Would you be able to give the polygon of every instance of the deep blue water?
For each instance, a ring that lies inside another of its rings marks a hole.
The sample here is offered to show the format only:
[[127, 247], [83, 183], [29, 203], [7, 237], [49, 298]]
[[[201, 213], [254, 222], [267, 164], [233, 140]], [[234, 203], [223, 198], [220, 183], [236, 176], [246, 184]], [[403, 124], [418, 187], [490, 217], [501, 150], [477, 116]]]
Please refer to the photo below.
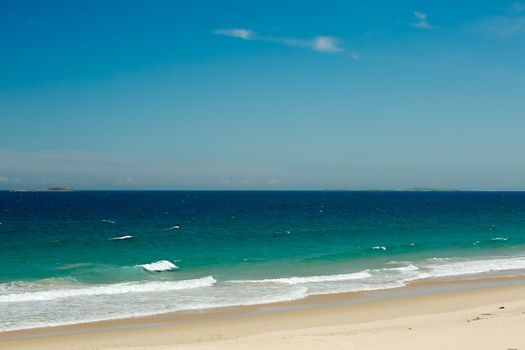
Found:
[[525, 266], [525, 192], [384, 192], [276, 191], [79, 191], [67, 193], [0, 192], [0, 329], [12, 329], [230, 305], [260, 303], [295, 299], [315, 294], [400, 287], [413, 280], [501, 271], [521, 271]]

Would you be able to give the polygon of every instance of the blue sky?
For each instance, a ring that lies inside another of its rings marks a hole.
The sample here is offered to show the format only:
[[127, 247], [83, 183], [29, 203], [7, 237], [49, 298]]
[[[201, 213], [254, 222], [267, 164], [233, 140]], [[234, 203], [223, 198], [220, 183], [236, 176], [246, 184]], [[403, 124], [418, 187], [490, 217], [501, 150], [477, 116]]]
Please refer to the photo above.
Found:
[[142, 189], [311, 189], [334, 188], [363, 189], [399, 189], [418, 186], [470, 189], [525, 189], [525, 1], [288, 1], [0, 1], [0, 188], [41, 188], [49, 186], [71, 186], [81, 189], [137, 188]]

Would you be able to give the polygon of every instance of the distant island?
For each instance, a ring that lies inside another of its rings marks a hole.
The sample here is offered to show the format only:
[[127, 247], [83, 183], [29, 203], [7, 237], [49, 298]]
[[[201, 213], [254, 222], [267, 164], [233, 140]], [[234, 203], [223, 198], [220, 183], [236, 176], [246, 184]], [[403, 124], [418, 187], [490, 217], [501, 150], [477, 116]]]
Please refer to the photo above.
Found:
[[407, 191], [426, 192], [437, 192], [437, 191], [441, 192], [460, 191], [456, 189], [440, 188], [435, 188], [419, 187], [415, 187], [413, 188], [409, 188], [405, 190]]
[[401, 189], [388, 189], [390, 188], [382, 189], [373, 189], [375, 188], [367, 189], [354, 189], [338, 188], [334, 188], [322, 189], [322, 191], [340, 192], [344, 191], [355, 192], [456, 192], [461, 191], [457, 189], [443, 188], [417, 187], [411, 187], [413, 188]]
[[11, 192], [73, 192], [74, 190], [73, 188], [63, 187], [50, 187], [46, 189], [35, 189], [37, 190], [27, 189], [11, 190]]

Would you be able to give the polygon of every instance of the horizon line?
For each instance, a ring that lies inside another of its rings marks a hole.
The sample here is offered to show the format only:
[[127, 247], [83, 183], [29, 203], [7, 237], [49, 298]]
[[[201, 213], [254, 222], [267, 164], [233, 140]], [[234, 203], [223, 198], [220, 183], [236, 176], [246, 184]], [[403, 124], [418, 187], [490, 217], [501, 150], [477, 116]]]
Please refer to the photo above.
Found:
[[461, 189], [417, 188], [395, 189], [312, 189], [304, 188], [292, 189], [274, 188], [270, 189], [252, 188], [231, 188], [227, 189], [219, 188], [190, 188], [186, 189], [182, 188], [175, 189], [171, 188], [162, 188], [158, 189], [152, 188], [88, 188], [76, 189], [72, 188], [71, 191], [49, 191], [46, 189], [0, 189], [0, 192], [18, 192], [22, 193], [27, 192], [60, 193], [99, 191], [126, 191], [130, 192], [165, 191], [181, 192], [185, 191], [202, 192], [208, 191], [213, 192], [241, 192], [245, 191], [258, 192], [339, 192], [525, 192], [525, 189]]

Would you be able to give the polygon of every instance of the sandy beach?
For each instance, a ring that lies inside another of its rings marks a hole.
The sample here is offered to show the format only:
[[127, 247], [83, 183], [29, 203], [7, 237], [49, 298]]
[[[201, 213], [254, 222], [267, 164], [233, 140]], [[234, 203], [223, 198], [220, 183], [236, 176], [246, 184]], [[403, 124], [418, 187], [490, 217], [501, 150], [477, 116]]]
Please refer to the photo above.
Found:
[[[197, 349], [394, 349], [525, 349], [525, 287], [519, 279], [511, 285], [496, 286], [489, 281], [481, 287], [470, 288], [469, 284], [481, 282], [422, 283], [390, 292], [390, 297], [384, 298], [388, 291], [380, 293], [355, 293], [309, 298], [299, 302], [218, 310], [209, 312], [164, 315], [139, 319], [121, 320], [43, 329], [0, 333], [0, 349], [9, 349]], [[461, 290], [448, 291], [459, 283], [468, 287]]]

